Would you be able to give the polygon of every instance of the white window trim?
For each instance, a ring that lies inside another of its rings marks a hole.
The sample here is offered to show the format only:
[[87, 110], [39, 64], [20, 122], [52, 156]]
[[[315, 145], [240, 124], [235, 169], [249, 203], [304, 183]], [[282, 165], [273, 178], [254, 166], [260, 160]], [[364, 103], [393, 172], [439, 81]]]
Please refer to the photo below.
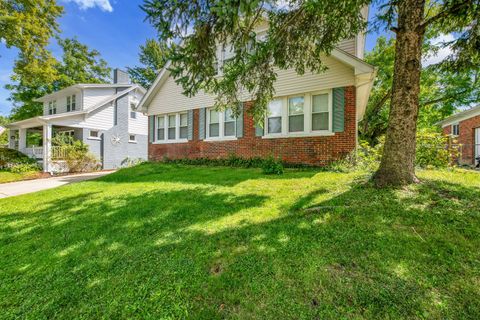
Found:
[[234, 120], [235, 124], [235, 134], [232, 136], [226, 136], [224, 135], [225, 115], [225, 111], [219, 111], [219, 136], [217, 137], [210, 137], [210, 110], [212, 110], [215, 108], [207, 108], [206, 113], [206, 139], [203, 140], [206, 141], [230, 141], [239, 139], [235, 136], [237, 135], [236, 120]]
[[[163, 144], [180, 143], [184, 143], [188, 142], [188, 138], [184, 139], [180, 139], [180, 114], [186, 112], [180, 112], [176, 113], [172, 113], [156, 115], [155, 117], [154, 126], [155, 126], [154, 131], [155, 140], [152, 144]], [[176, 139], [168, 139], [168, 130], [169, 128], [168, 117], [172, 115], [175, 115], [176, 119], [175, 118], [175, 122], [176, 136], [175, 134]], [[164, 139], [162, 140], [158, 140], [158, 118], [160, 117], [164, 117]]]
[[[264, 125], [264, 135], [261, 137], [265, 139], [282, 138], [307, 137], [324, 136], [332, 136], [336, 133], [333, 132], [333, 100], [332, 89], [328, 90], [315, 91], [301, 94], [294, 94], [287, 96], [274, 98], [282, 101], [282, 133], [268, 133], [268, 115], [265, 116]], [[319, 95], [321, 94], [328, 94], [329, 126], [329, 130], [312, 130], [312, 95]], [[304, 98], [304, 132], [289, 132], [289, 127], [288, 98], [297, 97], [302, 95]]]
[[[136, 136], [137, 135], [129, 133], [129, 137], [128, 142], [131, 143], [137, 143]], [[134, 140], [132, 140], [130, 139], [132, 135], [133, 137], [134, 135]]]
[[[101, 140], [100, 135], [100, 130], [93, 130], [89, 129], [89, 135], [87, 139], [92, 140]], [[91, 136], [92, 131], [97, 132], [98, 136], [97, 137], [93, 136]]]
[[451, 136], [453, 137], [457, 137], [460, 135], [458, 134], [454, 134], [454, 126], [458, 126], [458, 133], [460, 133], [460, 130], [459, 123], [452, 123], [451, 126]]

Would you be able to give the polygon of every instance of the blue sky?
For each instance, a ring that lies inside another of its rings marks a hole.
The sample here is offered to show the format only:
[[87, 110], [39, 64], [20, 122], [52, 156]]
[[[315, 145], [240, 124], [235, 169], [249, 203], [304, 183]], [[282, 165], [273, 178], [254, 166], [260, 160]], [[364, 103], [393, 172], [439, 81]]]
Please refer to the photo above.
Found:
[[[90, 48], [98, 50], [112, 68], [123, 68], [138, 64], [138, 58], [139, 46], [144, 43], [147, 38], [154, 38], [156, 34], [155, 30], [145, 20], [145, 14], [139, 7], [144, 0], [57, 0], [59, 4], [64, 6], [66, 12], [59, 20], [61, 32], [61, 37], [66, 38], [76, 37]], [[8, 49], [0, 42], [0, 115], [9, 115], [12, 105], [7, 99], [10, 93], [4, 88], [5, 84], [9, 83], [14, 59], [18, 53], [16, 49]], [[370, 50], [374, 46], [377, 35], [370, 33], [367, 37], [366, 49]], [[57, 45], [53, 43], [50, 47], [54, 55], [58, 58], [61, 53]], [[375, 10], [370, 10], [371, 16]]]

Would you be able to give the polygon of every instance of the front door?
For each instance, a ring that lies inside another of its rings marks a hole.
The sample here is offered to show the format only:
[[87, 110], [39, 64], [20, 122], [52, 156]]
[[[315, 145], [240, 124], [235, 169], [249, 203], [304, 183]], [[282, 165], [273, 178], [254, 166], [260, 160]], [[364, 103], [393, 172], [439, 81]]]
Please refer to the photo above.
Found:
[[475, 153], [474, 162], [476, 166], [480, 167], [480, 128], [476, 128], [475, 131], [475, 147], [474, 145]]

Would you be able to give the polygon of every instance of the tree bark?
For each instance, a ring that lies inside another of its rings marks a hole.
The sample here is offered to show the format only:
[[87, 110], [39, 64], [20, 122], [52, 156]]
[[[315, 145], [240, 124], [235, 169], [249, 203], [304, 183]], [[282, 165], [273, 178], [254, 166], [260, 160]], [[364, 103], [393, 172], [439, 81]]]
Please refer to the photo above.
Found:
[[380, 187], [389, 186], [401, 186], [419, 181], [415, 175], [415, 158], [417, 122], [419, 107], [420, 77], [421, 69], [422, 45], [424, 33], [422, 26], [424, 15], [425, 0], [399, 0], [398, 5], [398, 26], [396, 30], [396, 39], [394, 73], [389, 120], [383, 155], [380, 166], [374, 177], [375, 184]]

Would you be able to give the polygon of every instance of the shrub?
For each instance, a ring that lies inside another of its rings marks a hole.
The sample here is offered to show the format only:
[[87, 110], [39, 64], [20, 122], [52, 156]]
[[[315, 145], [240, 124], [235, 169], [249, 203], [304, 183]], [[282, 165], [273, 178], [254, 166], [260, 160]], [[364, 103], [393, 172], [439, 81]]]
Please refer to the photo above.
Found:
[[458, 145], [449, 143], [449, 137], [439, 132], [426, 130], [420, 130], [417, 135], [416, 158], [416, 165], [423, 168], [431, 167], [440, 168], [444, 168], [453, 165], [455, 161], [460, 155]]
[[328, 168], [333, 171], [343, 172], [347, 172], [355, 170], [359, 170], [374, 171], [378, 168], [381, 158], [383, 151], [383, 145], [384, 139], [380, 138], [378, 144], [372, 147], [367, 141], [360, 141], [356, 151], [349, 154], [343, 159], [332, 163]]
[[9, 170], [13, 167], [20, 165], [26, 164], [35, 165], [37, 164], [36, 160], [31, 158], [24, 154], [14, 149], [4, 148], [0, 148], [0, 169]]
[[21, 173], [36, 172], [40, 170], [41, 169], [37, 163], [26, 163], [22, 164], [16, 164], [9, 168], [9, 171], [13, 173]]
[[92, 154], [88, 150], [88, 146], [82, 142], [74, 139], [74, 138], [63, 134], [59, 134], [52, 139], [52, 143], [56, 148], [60, 148], [61, 152], [57, 152], [51, 160], [64, 160], [68, 167], [68, 172], [88, 172], [97, 170], [101, 168], [101, 165], [98, 159]]
[[145, 160], [141, 158], [130, 158], [128, 157], [121, 161], [121, 166], [125, 168], [132, 167], [145, 162]]
[[280, 175], [278, 174], [283, 174], [284, 170], [284, 169], [282, 162], [278, 159], [276, 159], [272, 156], [270, 156], [264, 160], [261, 166], [262, 170], [264, 174], [275, 174]]

